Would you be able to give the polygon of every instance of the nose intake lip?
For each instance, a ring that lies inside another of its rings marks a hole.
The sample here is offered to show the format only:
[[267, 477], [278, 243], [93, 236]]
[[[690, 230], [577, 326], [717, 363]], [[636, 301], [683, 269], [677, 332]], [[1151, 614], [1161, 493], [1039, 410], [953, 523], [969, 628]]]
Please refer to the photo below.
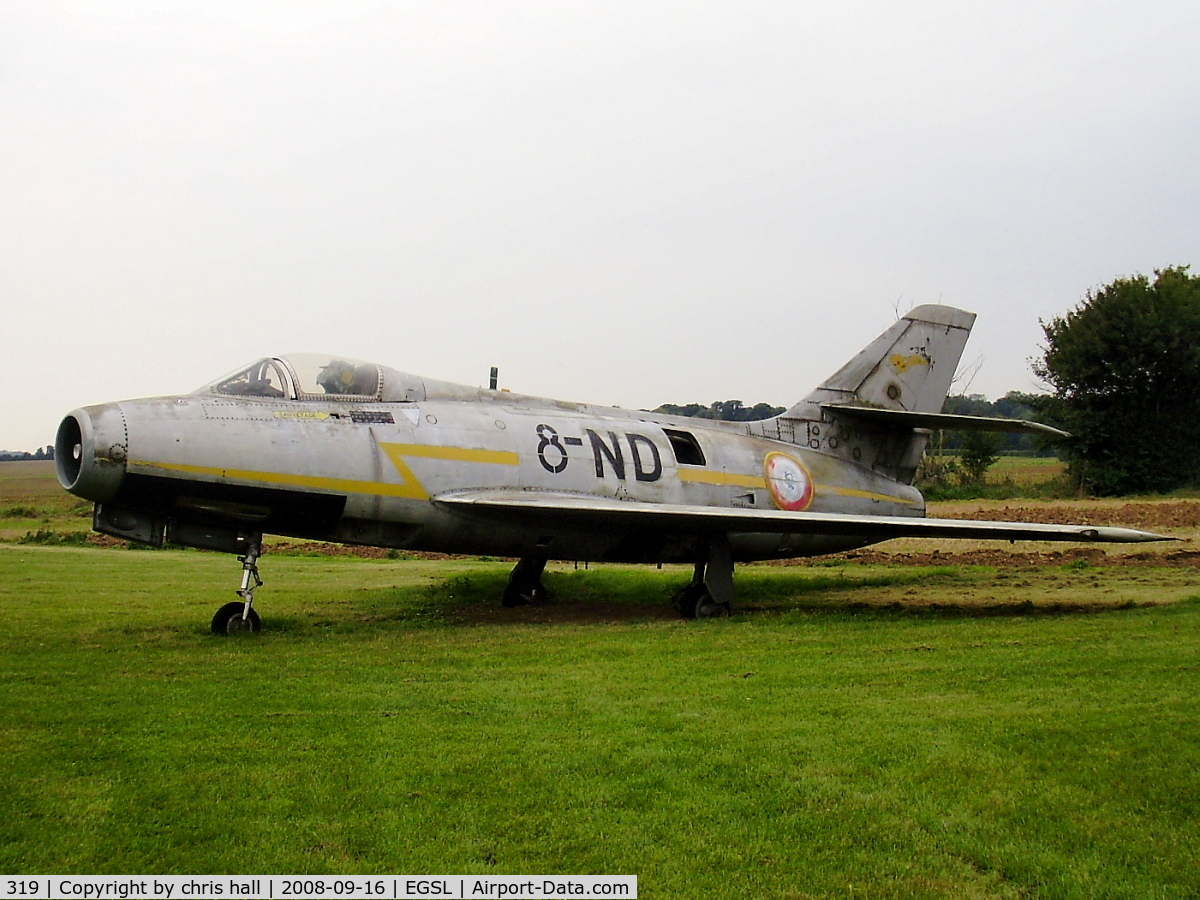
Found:
[[56, 434], [55, 449], [56, 472], [61, 485], [73, 494], [97, 502], [109, 502], [116, 497], [124, 477], [127, 441], [124, 417], [116, 403], [74, 410], [62, 420]]
[[83, 429], [76, 414], [69, 414], [60, 422], [55, 441], [55, 454], [56, 472], [61, 485], [69, 491], [73, 489], [79, 480], [83, 459]]

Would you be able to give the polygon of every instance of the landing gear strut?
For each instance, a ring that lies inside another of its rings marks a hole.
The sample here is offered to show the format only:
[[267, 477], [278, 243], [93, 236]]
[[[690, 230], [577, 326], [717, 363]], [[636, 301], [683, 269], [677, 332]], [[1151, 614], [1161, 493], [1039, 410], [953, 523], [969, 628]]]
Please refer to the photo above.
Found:
[[259, 632], [261, 625], [257, 612], [252, 608], [254, 591], [263, 585], [258, 573], [257, 560], [261, 554], [261, 535], [254, 535], [250, 540], [246, 553], [238, 558], [243, 565], [241, 586], [236, 592], [242, 600], [228, 603], [221, 607], [214, 616], [211, 623], [211, 629], [214, 634], [227, 635], [243, 632]]
[[704, 550], [702, 558], [696, 562], [692, 581], [674, 596], [673, 603], [685, 619], [725, 617], [731, 615], [731, 604], [734, 596], [732, 576], [733, 566], [728, 538], [724, 536], [711, 540]]
[[504, 607], [513, 607], [543, 602], [548, 599], [548, 593], [541, 580], [547, 560], [543, 558], [526, 557], [521, 559], [512, 571], [509, 581], [504, 591], [502, 602]]

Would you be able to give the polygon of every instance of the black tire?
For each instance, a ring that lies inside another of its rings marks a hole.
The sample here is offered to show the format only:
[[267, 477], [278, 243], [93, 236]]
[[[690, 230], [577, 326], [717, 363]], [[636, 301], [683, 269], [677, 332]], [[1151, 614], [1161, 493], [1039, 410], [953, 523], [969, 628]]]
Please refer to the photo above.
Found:
[[708, 593], [702, 585], [688, 584], [673, 597], [673, 604], [683, 619], [693, 619], [697, 617], [697, 606]]
[[530, 588], [517, 588], [511, 584], [506, 587], [502, 600], [502, 606], [509, 608], [547, 602], [549, 596], [545, 587], [539, 583]]
[[731, 614], [730, 605], [716, 602], [712, 597], [707, 588], [702, 585], [690, 584], [675, 595], [674, 602], [675, 607], [685, 619], [715, 618], [726, 617]]
[[244, 602], [234, 601], [226, 604], [219, 609], [212, 619], [211, 626], [212, 633], [223, 636], [245, 632], [259, 632], [261, 627], [260, 618], [255, 610], [251, 609], [248, 616], [243, 620]]
[[697, 603], [695, 609], [695, 618], [699, 619], [706, 618], [722, 618], [731, 616], [731, 610], [729, 604], [725, 603], [717, 603], [706, 590], [703, 595]]
[[509, 582], [504, 591], [502, 597], [502, 605], [506, 608], [513, 608], [518, 606], [527, 605], [529, 601], [528, 597], [521, 592], [518, 588]]

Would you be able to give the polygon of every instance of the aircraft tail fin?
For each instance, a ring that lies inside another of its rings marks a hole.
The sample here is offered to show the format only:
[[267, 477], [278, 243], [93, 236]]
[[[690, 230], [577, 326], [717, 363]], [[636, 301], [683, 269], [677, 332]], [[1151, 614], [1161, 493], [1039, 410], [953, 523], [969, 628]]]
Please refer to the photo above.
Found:
[[919, 414], [940, 414], [976, 316], [972, 313], [942, 305], [921, 305], [906, 314], [801, 401], [775, 420], [763, 423], [762, 433], [806, 446], [851, 459], [893, 479], [910, 484], [929, 438], [928, 427]]
[[946, 306], [922, 305], [909, 312], [824, 382], [796, 407], [838, 403], [924, 413], [940, 413], [975, 318], [974, 314]]

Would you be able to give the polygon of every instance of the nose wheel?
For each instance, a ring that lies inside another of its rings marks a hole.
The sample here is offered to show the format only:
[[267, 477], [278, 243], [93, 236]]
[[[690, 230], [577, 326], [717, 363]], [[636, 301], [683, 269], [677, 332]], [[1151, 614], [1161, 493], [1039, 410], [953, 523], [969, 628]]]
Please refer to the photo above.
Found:
[[261, 627], [260, 617], [254, 609], [247, 609], [244, 602], [232, 601], [221, 607], [213, 617], [211, 625], [212, 633], [220, 635], [230, 635], [245, 632], [258, 632]]
[[263, 585], [258, 573], [257, 560], [261, 554], [261, 535], [256, 535], [251, 538], [246, 554], [237, 558], [243, 565], [241, 585], [236, 592], [241, 599], [224, 604], [214, 616], [211, 623], [212, 634], [229, 635], [245, 632], [258, 632], [261, 627], [260, 617], [252, 607], [255, 590]]

